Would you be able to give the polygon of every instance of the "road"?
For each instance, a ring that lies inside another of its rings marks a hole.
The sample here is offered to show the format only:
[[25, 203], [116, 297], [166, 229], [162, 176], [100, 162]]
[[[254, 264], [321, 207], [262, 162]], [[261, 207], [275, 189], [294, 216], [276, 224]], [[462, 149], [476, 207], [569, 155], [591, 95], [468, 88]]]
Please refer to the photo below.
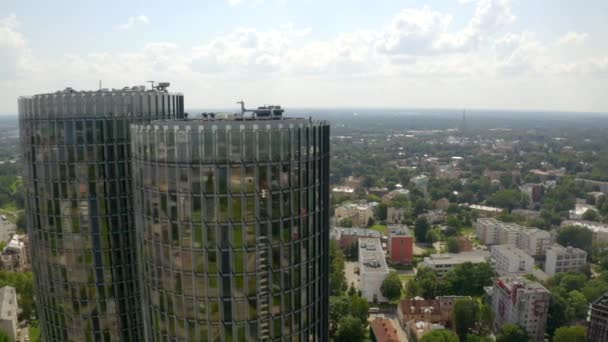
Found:
[[349, 261], [345, 262], [345, 276], [347, 284], [349, 288], [353, 282], [355, 287], [355, 288], [359, 290], [359, 277], [355, 272], [355, 268], [358, 267], [358, 262], [347, 262]]

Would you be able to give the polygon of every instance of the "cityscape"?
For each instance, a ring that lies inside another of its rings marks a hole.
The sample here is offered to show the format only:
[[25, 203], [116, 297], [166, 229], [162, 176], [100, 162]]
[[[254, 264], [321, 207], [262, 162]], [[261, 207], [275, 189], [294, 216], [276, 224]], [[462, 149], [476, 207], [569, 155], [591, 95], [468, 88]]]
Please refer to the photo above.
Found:
[[379, 342], [608, 342], [608, 105], [606, 76], [608, 71], [608, 3], [596, 0], [583, 4], [559, 0], [511, 0], [397, 1], [241, 0], [91, 3], [60, 0], [53, 4], [8, 0], [0, 4], [0, 342], [226, 341]]

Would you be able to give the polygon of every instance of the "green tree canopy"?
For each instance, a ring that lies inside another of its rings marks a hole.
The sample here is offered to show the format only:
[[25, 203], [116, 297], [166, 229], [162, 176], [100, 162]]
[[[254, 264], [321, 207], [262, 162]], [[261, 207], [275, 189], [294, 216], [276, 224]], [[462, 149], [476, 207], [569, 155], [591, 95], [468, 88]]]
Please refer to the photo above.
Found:
[[424, 242], [426, 242], [427, 233], [430, 228], [430, 226], [426, 218], [427, 217], [419, 216], [415, 222], [414, 233], [417, 241]]
[[571, 326], [569, 327], [561, 327], [556, 330], [553, 338], [553, 342], [585, 342], [587, 339], [587, 329], [582, 326]]
[[451, 237], [446, 240], [447, 250], [450, 253], [458, 253], [460, 249], [459, 246], [459, 244], [457, 238], [453, 237]]
[[511, 324], [506, 324], [502, 326], [502, 327], [499, 333], [496, 337], [496, 342], [529, 342], [530, 338], [525, 330], [519, 326]]
[[564, 246], [571, 246], [579, 248], [584, 250], [590, 253], [592, 249], [593, 239], [593, 235], [592, 231], [584, 227], [574, 226], [568, 226], [559, 230], [557, 237], [557, 242]]
[[399, 277], [398, 273], [391, 271], [382, 283], [380, 290], [381, 290], [382, 295], [391, 301], [394, 300], [399, 299], [401, 295], [402, 285], [401, 279]]
[[438, 330], [434, 330], [426, 334], [421, 338], [420, 342], [458, 342], [460, 341], [457, 335], [452, 332], [452, 331], [444, 329], [440, 329]]
[[365, 327], [362, 321], [359, 319], [350, 315], [343, 318], [340, 322], [339, 327], [336, 334], [335, 341], [338, 342], [363, 342], [365, 339]]

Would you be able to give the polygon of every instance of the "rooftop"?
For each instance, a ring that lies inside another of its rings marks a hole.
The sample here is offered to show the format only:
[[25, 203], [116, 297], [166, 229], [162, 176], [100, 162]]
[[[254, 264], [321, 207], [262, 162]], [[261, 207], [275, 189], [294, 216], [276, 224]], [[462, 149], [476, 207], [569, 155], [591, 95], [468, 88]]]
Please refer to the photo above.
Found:
[[383, 318], [377, 317], [371, 322], [371, 327], [373, 331], [375, 338], [376, 342], [399, 342], [399, 340], [397, 332], [391, 321], [391, 320]]
[[361, 270], [362, 273], [388, 273], [388, 269], [385, 257], [385, 253], [381, 246], [380, 238], [359, 238], [359, 258]]
[[443, 265], [448, 264], [459, 264], [467, 262], [476, 263], [480, 263], [487, 262], [490, 256], [487, 251], [474, 251], [470, 252], [454, 253], [436, 254], [432, 254], [428, 257], [423, 258], [425, 263], [434, 264], [439, 264]]
[[0, 320], [17, 320], [17, 309], [18, 309], [16, 292], [14, 287], [9, 286], [5, 286], [0, 289]]
[[547, 252], [552, 251], [556, 253], [557, 254], [578, 254], [587, 253], [583, 250], [575, 247], [569, 246], [565, 247], [559, 244], [555, 243], [547, 248]]

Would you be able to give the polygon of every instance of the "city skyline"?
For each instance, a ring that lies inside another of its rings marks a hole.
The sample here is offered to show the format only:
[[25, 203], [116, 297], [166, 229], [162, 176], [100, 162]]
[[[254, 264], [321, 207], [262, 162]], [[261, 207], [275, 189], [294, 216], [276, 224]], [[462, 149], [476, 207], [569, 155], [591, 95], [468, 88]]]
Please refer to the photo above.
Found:
[[530, 4], [520, 0], [384, 1], [372, 6], [365, 3], [271, 0], [229, 0], [206, 3], [184, 2], [174, 6], [163, 3], [137, 2], [124, 3], [112, 2], [84, 4], [70, 1], [48, 4], [10, 0], [0, 4], [0, 50], [5, 51], [0, 60], [0, 114], [16, 114], [15, 97], [70, 86], [79, 89], [96, 89], [100, 79], [107, 88], [120, 88], [152, 80], [170, 79], [189, 97], [188, 108], [222, 108], [242, 97], [256, 103], [267, 103], [280, 98], [285, 106], [347, 107], [469, 108], [608, 112], [608, 101], [602, 93], [608, 68], [608, 44], [602, 38], [608, 30], [608, 4], [601, 1], [587, 2], [585, 6], [565, 1], [540, 1]]

